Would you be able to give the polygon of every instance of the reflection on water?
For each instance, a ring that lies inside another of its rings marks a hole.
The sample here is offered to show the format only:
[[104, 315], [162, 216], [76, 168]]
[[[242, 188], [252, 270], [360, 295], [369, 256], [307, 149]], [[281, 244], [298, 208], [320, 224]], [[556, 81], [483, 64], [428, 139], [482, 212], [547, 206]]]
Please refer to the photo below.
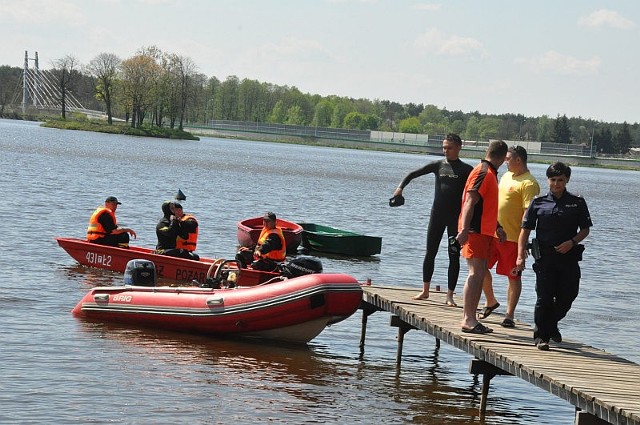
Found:
[[123, 275], [122, 274], [103, 269], [92, 268], [77, 264], [75, 265], [59, 267], [59, 270], [64, 274], [67, 279], [80, 282], [88, 288], [91, 288], [101, 286], [112, 286], [122, 284]]
[[[107, 195], [116, 195], [124, 203], [118, 210], [118, 222], [137, 231], [137, 245], [153, 247], [161, 203], [181, 188], [187, 196], [185, 211], [195, 213], [201, 225], [198, 252], [206, 257], [231, 258], [236, 251], [236, 221], [272, 210], [293, 221], [325, 224], [383, 238], [382, 254], [367, 260], [319, 254], [325, 272], [346, 272], [363, 281], [370, 277], [374, 285], [421, 286], [421, 265], [433, 191], [433, 178], [416, 179], [405, 191], [406, 205], [391, 209], [386, 202], [396, 185], [405, 174], [435, 157], [205, 138], [198, 142], [149, 139], [44, 129], [33, 124], [0, 120], [0, 186], [7, 201], [0, 203], [0, 215], [5, 221], [1, 240], [3, 281], [0, 297], [3, 337], [0, 346], [0, 423], [32, 422], [203, 423], [234, 421], [361, 423], [478, 423], [479, 383], [468, 372], [469, 356], [444, 343], [438, 350], [430, 336], [414, 331], [405, 336], [401, 369], [395, 369], [396, 333], [386, 313], [370, 315], [364, 356], [359, 351], [361, 312], [325, 330], [306, 349], [203, 338], [77, 321], [69, 312], [90, 287], [120, 285], [122, 274], [80, 267], [55, 243], [54, 236], [84, 237], [88, 217]], [[563, 335], [640, 362], [640, 340], [635, 322], [639, 312], [638, 286], [633, 259], [640, 257], [640, 246], [627, 231], [640, 225], [634, 202], [640, 195], [637, 172], [574, 168], [569, 190], [586, 197], [595, 224], [587, 241], [580, 295], [562, 326]], [[569, 423], [574, 414], [572, 406], [514, 377], [495, 377], [491, 388], [487, 423]], [[532, 323], [534, 277], [528, 269], [523, 276], [523, 291], [517, 314], [519, 319]], [[446, 283], [446, 252], [444, 239], [436, 263], [434, 282]], [[544, 187], [546, 165], [532, 163], [531, 170]], [[497, 279], [494, 285], [498, 299], [504, 300], [506, 286]], [[456, 296], [460, 298], [464, 263]]]

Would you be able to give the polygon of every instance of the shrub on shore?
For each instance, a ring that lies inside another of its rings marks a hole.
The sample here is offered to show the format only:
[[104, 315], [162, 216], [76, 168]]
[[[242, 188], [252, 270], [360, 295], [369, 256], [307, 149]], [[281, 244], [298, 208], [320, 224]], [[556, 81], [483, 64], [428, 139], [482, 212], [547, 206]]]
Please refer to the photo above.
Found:
[[197, 136], [183, 130], [148, 126], [133, 128], [129, 125], [125, 123], [115, 123], [110, 125], [103, 121], [86, 119], [76, 120], [48, 119], [42, 125], [46, 127], [71, 130], [77, 130], [137, 136], [190, 140], [200, 140]]

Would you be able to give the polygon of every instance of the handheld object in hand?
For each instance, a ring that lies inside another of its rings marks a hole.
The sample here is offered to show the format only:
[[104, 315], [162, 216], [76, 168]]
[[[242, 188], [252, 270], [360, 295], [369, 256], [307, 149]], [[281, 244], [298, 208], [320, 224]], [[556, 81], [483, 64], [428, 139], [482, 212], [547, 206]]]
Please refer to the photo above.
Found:
[[461, 249], [460, 243], [458, 241], [456, 237], [457, 236], [452, 236], [448, 238], [448, 250], [450, 254], [459, 254]]
[[404, 197], [401, 195], [396, 195], [389, 199], [389, 206], [392, 207], [397, 207], [403, 205], [404, 205], [405, 201]]

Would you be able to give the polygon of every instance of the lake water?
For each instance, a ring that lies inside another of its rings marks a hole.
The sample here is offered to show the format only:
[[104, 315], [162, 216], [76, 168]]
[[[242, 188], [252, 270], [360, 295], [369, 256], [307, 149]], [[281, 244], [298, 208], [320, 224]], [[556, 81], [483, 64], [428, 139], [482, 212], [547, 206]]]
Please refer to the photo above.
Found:
[[[396, 329], [390, 327], [387, 312], [370, 316], [364, 357], [359, 352], [361, 312], [323, 332], [306, 347], [284, 347], [274, 344], [229, 341], [78, 321], [69, 312], [91, 286], [120, 284], [123, 275], [78, 266], [54, 241], [55, 236], [84, 237], [89, 216], [108, 194], [117, 196], [122, 203], [118, 211], [119, 224], [136, 229], [138, 245], [153, 247], [161, 203], [172, 198], [179, 188], [188, 196], [183, 208], [197, 216], [201, 226], [198, 252], [203, 256], [232, 258], [236, 247], [236, 221], [272, 210], [286, 219], [318, 223], [383, 237], [382, 254], [369, 260], [320, 257], [326, 272], [347, 272], [362, 281], [369, 278], [376, 284], [420, 287], [426, 228], [433, 194], [433, 176], [421, 177], [405, 189], [406, 206], [390, 209], [386, 202], [404, 175], [436, 157], [404, 154], [209, 138], [198, 141], [180, 141], [108, 135], [41, 128], [35, 123], [0, 120], [1, 258], [0, 322], [2, 329], [0, 347], [0, 423], [437, 423], [461, 424], [482, 423], [478, 417], [480, 384], [468, 371], [470, 355], [444, 344], [437, 350], [432, 336], [416, 331], [406, 334], [402, 369], [395, 370]], [[580, 295], [561, 327], [564, 338], [579, 340], [640, 363], [640, 346], [637, 262], [640, 258], [638, 241], [640, 182], [639, 172], [574, 167], [569, 189], [586, 197], [595, 224], [587, 241]], [[571, 405], [515, 377], [498, 377], [492, 381], [486, 424], [572, 423], [574, 410]], [[533, 273], [527, 269], [517, 317], [531, 324], [535, 296]], [[443, 248], [437, 260], [433, 284], [446, 285], [446, 260]], [[530, 168], [546, 191], [545, 165], [532, 163]], [[494, 284], [499, 300], [505, 300], [505, 282], [499, 277]], [[457, 293], [459, 300], [466, 269], [464, 261]]]

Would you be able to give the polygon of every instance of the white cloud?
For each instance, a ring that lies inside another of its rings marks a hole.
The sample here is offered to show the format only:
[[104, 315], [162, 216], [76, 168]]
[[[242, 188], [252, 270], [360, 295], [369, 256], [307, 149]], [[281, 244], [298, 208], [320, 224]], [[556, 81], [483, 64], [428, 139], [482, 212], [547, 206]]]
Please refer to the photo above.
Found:
[[377, 1], [375, 0], [326, 0], [330, 3], [338, 4], [343, 3], [374, 3]]
[[293, 59], [307, 61], [322, 61], [330, 55], [328, 50], [320, 43], [316, 41], [289, 37], [281, 39], [278, 43], [268, 43], [260, 47], [257, 53], [261, 57]]
[[35, 25], [49, 23], [59, 23], [62, 25], [68, 25], [70, 24], [75, 26], [83, 24], [86, 20], [84, 15], [78, 6], [72, 2], [60, 0], [54, 2], [46, 0], [24, 0], [19, 2], [0, 2], [0, 21], [23, 25], [27, 28], [31, 25]]
[[597, 73], [601, 64], [601, 60], [598, 56], [594, 56], [590, 59], [585, 60], [581, 60], [571, 56], [561, 54], [554, 51], [549, 51], [541, 56], [526, 59], [524, 58], [518, 59], [514, 62], [532, 66], [537, 71], [550, 71], [557, 74], [566, 75], [591, 75]]
[[483, 54], [483, 49], [482, 43], [475, 39], [470, 37], [463, 37], [455, 35], [450, 36], [436, 29], [432, 29], [414, 39], [414, 46], [420, 50], [446, 56], [459, 56], [466, 55], [476, 52]]
[[620, 29], [630, 29], [635, 27], [635, 23], [632, 21], [624, 17], [617, 12], [605, 9], [596, 11], [585, 17], [581, 17], [578, 22], [580, 25], [588, 27], [610, 27]]
[[413, 6], [413, 9], [417, 10], [436, 11], [441, 9], [442, 4], [438, 3], [418, 3]]

